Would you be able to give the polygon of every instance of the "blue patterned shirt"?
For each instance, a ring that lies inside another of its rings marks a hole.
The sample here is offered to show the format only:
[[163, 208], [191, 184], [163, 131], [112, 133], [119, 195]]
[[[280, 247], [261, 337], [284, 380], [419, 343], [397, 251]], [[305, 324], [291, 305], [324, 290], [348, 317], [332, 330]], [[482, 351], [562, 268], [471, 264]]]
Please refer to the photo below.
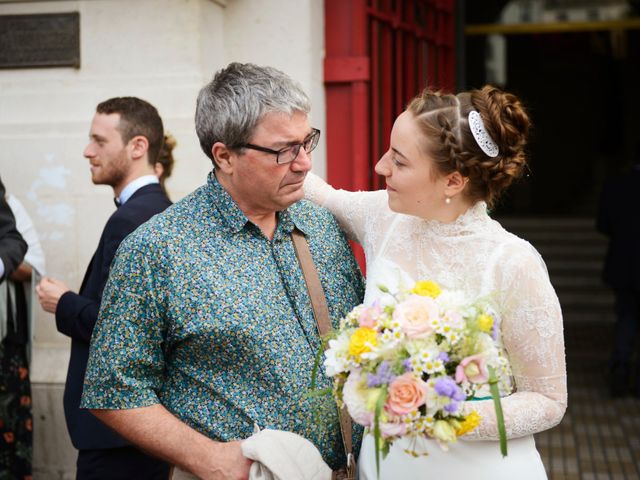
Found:
[[[243, 213], [211, 173], [205, 185], [134, 231], [119, 247], [103, 294], [100, 315], [93, 335], [81, 407], [97, 409], [128, 409], [160, 403], [185, 423], [213, 439], [225, 441], [250, 437], [255, 426], [293, 431], [312, 441], [333, 468], [345, 463], [335, 404], [307, 396], [315, 357], [320, 344], [311, 304], [289, 233], [296, 227], [305, 234], [324, 289], [333, 325], [363, 298], [363, 279], [347, 243], [334, 218], [326, 211], [304, 200], [278, 213], [278, 225], [271, 241]], [[330, 381], [320, 374], [320, 387], [330, 387]]]

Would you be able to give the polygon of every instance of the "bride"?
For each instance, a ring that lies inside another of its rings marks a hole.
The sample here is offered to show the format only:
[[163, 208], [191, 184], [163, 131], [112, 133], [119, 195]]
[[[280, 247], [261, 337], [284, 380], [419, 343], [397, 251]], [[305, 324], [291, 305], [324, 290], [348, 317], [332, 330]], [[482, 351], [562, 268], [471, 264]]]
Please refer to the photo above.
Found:
[[[502, 399], [508, 442], [508, 457], [500, 455], [498, 430], [492, 400], [477, 398], [465, 402], [465, 413], [475, 409], [483, 418], [480, 426], [443, 452], [434, 440], [422, 439], [418, 445], [407, 439], [397, 441], [381, 465], [379, 478], [393, 480], [431, 479], [440, 473], [451, 479], [546, 479], [545, 470], [535, 446], [533, 434], [553, 427], [562, 419], [567, 403], [565, 358], [561, 310], [544, 263], [537, 251], [527, 242], [506, 231], [488, 215], [487, 208], [526, 166], [524, 148], [529, 125], [528, 117], [517, 97], [486, 85], [483, 89], [452, 95], [441, 94], [427, 90], [412, 100], [407, 109], [396, 120], [392, 130], [389, 149], [376, 164], [375, 171], [386, 178], [387, 191], [351, 192], [334, 189], [316, 176], [308, 175], [305, 184], [305, 197], [327, 208], [334, 214], [349, 237], [359, 242], [365, 250], [368, 275], [365, 302], [369, 304], [382, 295], [376, 285], [383, 283], [391, 289], [420, 280], [434, 280], [445, 289], [461, 290], [472, 299], [491, 294], [497, 299], [498, 341], [512, 367], [512, 393]], [[360, 480], [377, 479], [373, 438], [368, 434], [363, 441], [359, 460]], [[427, 452], [425, 456], [414, 457], [404, 452], [405, 448]]]

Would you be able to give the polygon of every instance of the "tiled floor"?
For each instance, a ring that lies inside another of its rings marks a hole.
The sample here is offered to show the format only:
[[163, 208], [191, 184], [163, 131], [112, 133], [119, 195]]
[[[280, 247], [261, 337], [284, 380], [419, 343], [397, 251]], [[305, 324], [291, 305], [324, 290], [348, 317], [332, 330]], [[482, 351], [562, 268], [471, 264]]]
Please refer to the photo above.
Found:
[[550, 480], [631, 480], [640, 479], [640, 399], [633, 397], [613, 399], [608, 395], [606, 374], [608, 351], [611, 344], [612, 324], [570, 323], [565, 326], [568, 376], [569, 406], [563, 421], [555, 429], [536, 435], [536, 441]]

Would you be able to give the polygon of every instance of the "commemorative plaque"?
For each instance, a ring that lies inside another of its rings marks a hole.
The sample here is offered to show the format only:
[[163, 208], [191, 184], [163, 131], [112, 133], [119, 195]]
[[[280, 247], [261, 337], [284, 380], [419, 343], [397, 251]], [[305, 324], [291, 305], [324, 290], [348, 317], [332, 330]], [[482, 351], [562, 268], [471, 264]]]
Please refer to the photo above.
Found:
[[66, 66], [80, 68], [80, 28], [78, 12], [65, 13], [22, 15], [0, 15], [0, 68], [26, 68], [59, 67]]

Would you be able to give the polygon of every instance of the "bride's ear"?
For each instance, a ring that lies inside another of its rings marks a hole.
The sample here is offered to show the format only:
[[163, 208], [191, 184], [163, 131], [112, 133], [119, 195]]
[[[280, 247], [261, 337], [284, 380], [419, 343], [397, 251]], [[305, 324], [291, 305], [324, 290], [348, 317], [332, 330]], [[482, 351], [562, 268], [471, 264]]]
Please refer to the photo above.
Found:
[[466, 186], [468, 182], [468, 178], [461, 175], [459, 171], [454, 171], [446, 176], [445, 179], [446, 184], [445, 187], [445, 192], [444, 192], [447, 197], [453, 197], [462, 192]]

